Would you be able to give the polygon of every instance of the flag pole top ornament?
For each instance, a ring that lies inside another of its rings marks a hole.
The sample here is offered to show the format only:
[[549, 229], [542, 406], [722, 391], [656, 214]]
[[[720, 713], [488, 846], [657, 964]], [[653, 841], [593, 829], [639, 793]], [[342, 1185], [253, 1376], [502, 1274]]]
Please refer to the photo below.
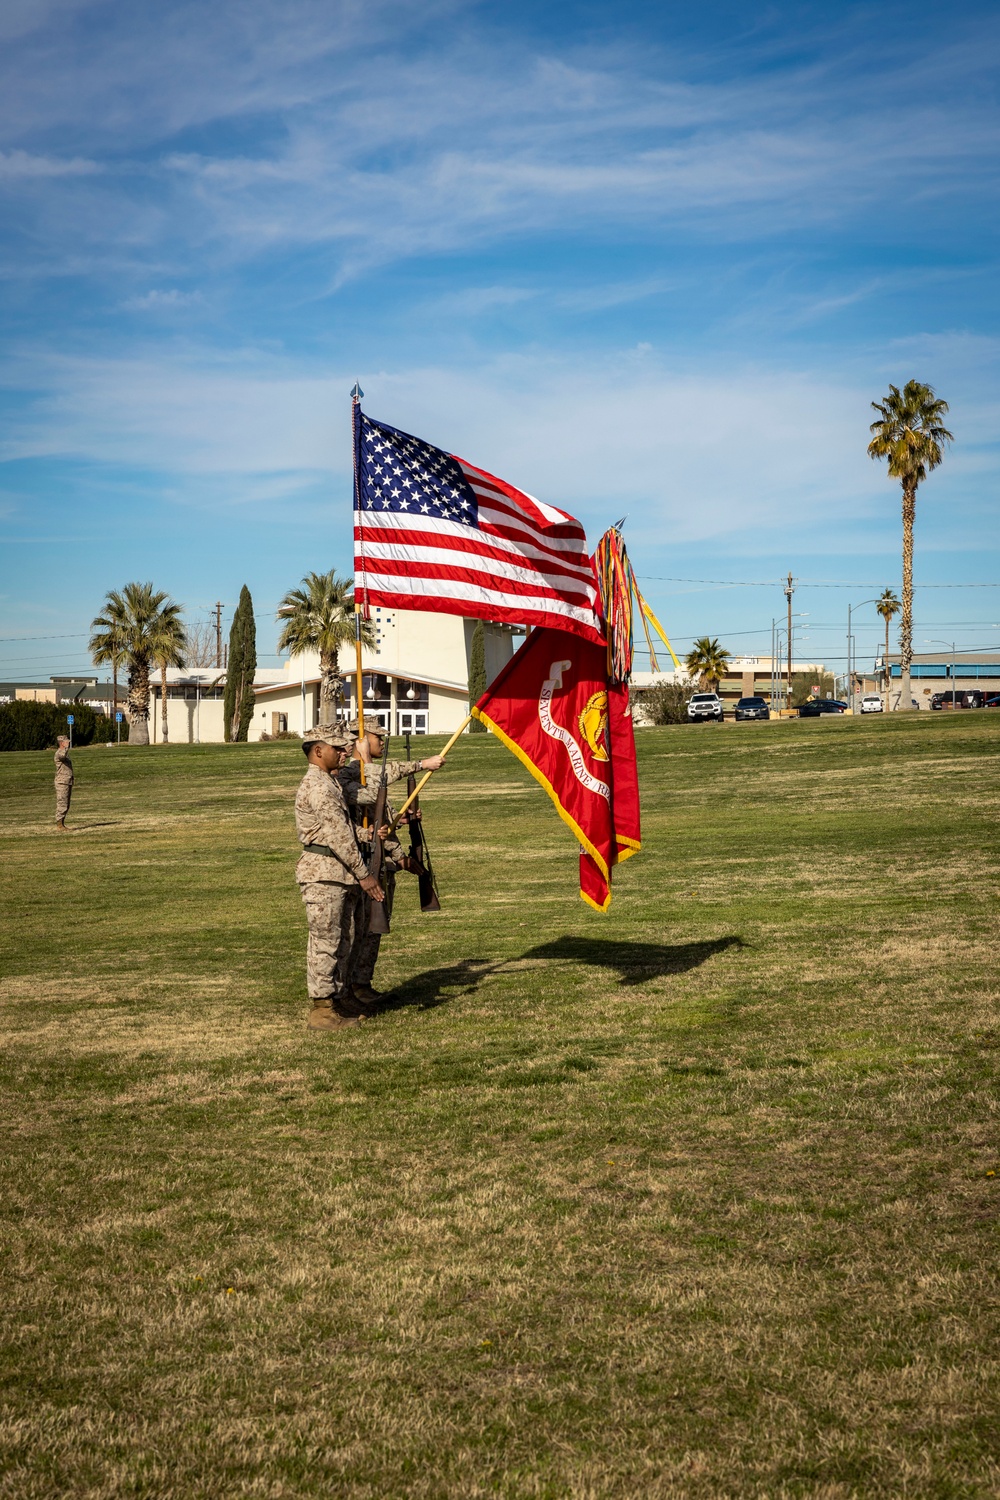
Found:
[[356, 381], [350, 393], [353, 401], [357, 402], [364, 398], [364, 393], [360, 386], [360, 384]]

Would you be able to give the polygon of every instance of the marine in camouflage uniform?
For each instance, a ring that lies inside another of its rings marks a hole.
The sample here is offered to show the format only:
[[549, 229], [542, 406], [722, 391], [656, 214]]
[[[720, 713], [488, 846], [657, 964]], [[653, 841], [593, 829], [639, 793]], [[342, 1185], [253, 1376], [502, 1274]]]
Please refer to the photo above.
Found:
[[303, 742], [310, 764], [297, 793], [295, 805], [296, 829], [303, 851], [295, 871], [308, 919], [307, 984], [312, 1007], [309, 1024], [312, 1029], [330, 1030], [356, 1024], [363, 1011], [350, 997], [348, 981], [349, 963], [361, 913], [363, 889], [374, 899], [381, 897], [381, 887], [371, 878], [355, 837], [354, 826], [336, 773], [352, 741], [335, 728], [319, 727]]
[[[381, 760], [384, 733], [378, 723], [366, 727], [366, 737], [373, 762], [365, 764], [365, 787], [360, 785], [360, 759], [352, 759], [341, 769], [340, 778], [347, 803], [355, 822], [357, 835], [362, 848], [370, 848], [374, 830], [372, 826], [374, 809], [382, 782], [383, 771]], [[352, 995], [359, 1004], [370, 1009], [377, 1004], [381, 996], [372, 986], [382, 934], [370, 932], [371, 902], [363, 897], [361, 917], [352, 951], [348, 973]], [[383, 874], [387, 915], [391, 918], [396, 873], [410, 869], [410, 860], [394, 836], [383, 843]], [[386, 761], [384, 772], [387, 787], [420, 770], [436, 770], [445, 762], [437, 755], [418, 761]], [[386, 800], [385, 823], [391, 823], [396, 811]], [[359, 723], [356, 719], [347, 725], [348, 732], [355, 737], [359, 733]], [[367, 817], [368, 829], [363, 826]]]
[[56, 827], [62, 831], [66, 831], [65, 820], [69, 810], [74, 782], [74, 772], [69, 753], [70, 743], [68, 737], [59, 736], [55, 756], [55, 772], [54, 781], [56, 801]]
[[[372, 985], [382, 934], [370, 931], [371, 900], [363, 895], [359, 920], [349, 963], [348, 978], [354, 998], [363, 1004], [372, 1005], [379, 997]], [[355, 833], [361, 847], [370, 851], [374, 833], [373, 816], [383, 777], [381, 766], [366, 765], [366, 785], [361, 787], [357, 761], [353, 761], [340, 773], [345, 799], [355, 822]], [[383, 860], [380, 875], [384, 890], [387, 916], [391, 919], [397, 873], [408, 868], [408, 858], [394, 834], [383, 841]], [[385, 805], [385, 823], [391, 823], [396, 811], [388, 799]], [[387, 764], [385, 781], [390, 781]]]

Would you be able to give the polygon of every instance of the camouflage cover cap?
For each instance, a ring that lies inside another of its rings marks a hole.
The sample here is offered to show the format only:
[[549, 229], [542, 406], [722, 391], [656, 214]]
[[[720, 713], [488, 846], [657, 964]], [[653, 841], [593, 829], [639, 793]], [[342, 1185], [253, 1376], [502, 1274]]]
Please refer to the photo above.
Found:
[[[365, 728], [366, 735], [370, 733], [384, 739], [387, 733], [377, 720], [373, 719], [369, 721], [366, 719]], [[347, 729], [356, 739], [360, 733], [360, 726], [359, 721], [356, 717], [347, 724]]]
[[303, 744], [324, 743], [341, 750], [348, 750], [353, 749], [354, 742], [350, 734], [346, 732], [341, 725], [317, 725], [311, 730], [306, 732], [303, 737]]

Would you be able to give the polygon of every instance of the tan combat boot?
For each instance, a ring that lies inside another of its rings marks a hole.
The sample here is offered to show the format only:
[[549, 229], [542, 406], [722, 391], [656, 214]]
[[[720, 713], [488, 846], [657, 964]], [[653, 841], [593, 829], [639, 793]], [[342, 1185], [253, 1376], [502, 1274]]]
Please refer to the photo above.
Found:
[[335, 1012], [329, 999], [313, 1001], [308, 1021], [309, 1029], [325, 1031], [332, 1031], [352, 1026], [356, 1027], [359, 1023], [357, 1019], [343, 1017]]

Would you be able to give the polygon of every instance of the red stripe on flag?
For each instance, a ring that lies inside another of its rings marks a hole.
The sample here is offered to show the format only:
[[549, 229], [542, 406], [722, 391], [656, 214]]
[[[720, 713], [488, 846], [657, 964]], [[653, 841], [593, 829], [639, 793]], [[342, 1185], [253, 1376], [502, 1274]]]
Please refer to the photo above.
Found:
[[467, 596], [456, 597], [446, 592], [433, 594], [400, 592], [384, 587], [377, 587], [372, 580], [366, 590], [370, 606], [402, 610], [421, 610], [438, 613], [457, 614], [467, 618], [514, 625], [559, 628], [571, 631], [580, 638], [604, 646], [604, 638], [591, 626], [592, 612], [567, 606], [546, 604], [543, 610], [521, 603], [510, 605], [500, 602], [503, 596], [495, 594], [479, 599]]

